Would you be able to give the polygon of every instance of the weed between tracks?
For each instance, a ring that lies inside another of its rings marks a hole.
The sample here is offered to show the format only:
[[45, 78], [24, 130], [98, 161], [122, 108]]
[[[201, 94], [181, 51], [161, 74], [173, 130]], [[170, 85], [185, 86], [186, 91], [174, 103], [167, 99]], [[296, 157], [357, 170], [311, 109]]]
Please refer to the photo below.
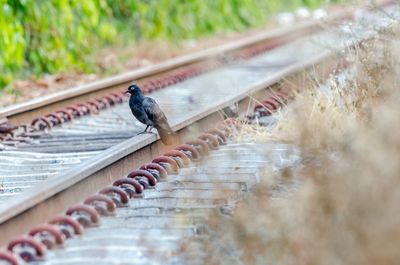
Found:
[[[328, 89], [312, 88], [299, 94], [283, 113], [278, 114], [278, 125], [271, 131], [247, 127], [246, 132], [251, 134], [257, 143], [279, 139], [291, 142], [300, 148], [303, 160], [301, 167], [289, 168], [277, 173], [266, 172], [260, 185], [237, 207], [233, 216], [228, 218], [212, 218], [210, 225], [213, 234], [208, 246], [209, 256], [208, 264], [400, 264], [400, 254], [398, 247], [400, 240], [400, 214], [398, 207], [400, 200], [400, 140], [398, 132], [400, 128], [399, 53], [400, 26], [396, 26], [373, 40], [359, 46], [349, 58], [352, 63], [349, 72], [349, 80], [341, 84], [332, 80]], [[302, 184], [289, 195], [271, 197], [275, 186], [294, 181], [299, 180]]]

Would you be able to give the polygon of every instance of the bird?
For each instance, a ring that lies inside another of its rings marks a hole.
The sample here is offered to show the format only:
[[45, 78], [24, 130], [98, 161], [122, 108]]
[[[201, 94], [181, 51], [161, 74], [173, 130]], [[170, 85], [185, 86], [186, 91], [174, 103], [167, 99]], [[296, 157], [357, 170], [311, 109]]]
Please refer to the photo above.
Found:
[[[140, 122], [146, 125], [146, 129], [142, 133], [151, 132], [152, 128], [156, 128], [160, 136], [161, 141], [166, 145], [172, 145], [172, 136], [173, 132], [164, 113], [159, 106], [156, 101], [152, 98], [144, 96], [141, 90], [137, 84], [134, 83], [130, 85], [125, 93], [130, 93], [129, 106], [134, 117]], [[151, 129], [148, 131], [149, 127]]]

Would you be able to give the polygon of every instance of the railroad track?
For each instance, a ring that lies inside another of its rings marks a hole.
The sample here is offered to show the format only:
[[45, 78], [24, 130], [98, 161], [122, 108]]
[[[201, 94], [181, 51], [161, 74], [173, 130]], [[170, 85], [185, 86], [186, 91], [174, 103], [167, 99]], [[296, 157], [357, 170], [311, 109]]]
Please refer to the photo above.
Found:
[[[58, 95], [30, 102], [7, 108], [0, 113], [13, 122], [29, 122], [3, 136], [2, 149], [0, 156], [2, 183], [0, 195], [0, 223], [38, 203], [45, 197], [49, 197], [69, 186], [73, 182], [83, 179], [83, 175], [94, 173], [106, 165], [104, 159], [111, 163], [155, 141], [156, 135], [138, 135], [128, 144], [124, 143], [122, 148], [117, 144], [133, 137], [143, 130], [142, 125], [135, 122], [125, 105], [126, 97], [121, 92], [121, 87], [126, 88], [127, 82], [140, 77], [139, 83], [147, 93], [172, 83], [166, 90], [162, 89], [152, 92], [168, 115], [174, 130], [180, 130], [190, 124], [242, 98], [247, 94], [273, 83], [286, 74], [302, 67], [303, 63], [311, 65], [317, 58], [308, 59], [306, 54], [300, 54], [303, 58], [286, 55], [285, 61], [278, 57], [283, 51], [273, 53], [262, 61], [242, 61], [260, 52], [316, 30], [318, 22], [303, 22], [295, 28], [256, 36], [251, 39], [228, 45], [191, 56], [178, 59], [150, 69], [112, 78], [79, 89], [79, 96], [75, 90], [64, 92]], [[49, 193], [50, 187], [45, 187], [40, 198], [36, 197], [36, 192], [27, 193], [31, 187], [45, 180], [54, 179], [54, 175], [63, 182], [46, 182], [54, 188]], [[225, 54], [226, 58], [240, 58], [236, 62], [222, 67], [221, 54]], [[214, 98], [215, 94], [204, 95], [204, 85], [212, 86], [220, 98]], [[216, 77], [221, 79], [222, 74], [227, 77], [217, 87], [214, 83]], [[70, 100], [82, 100], [90, 96], [90, 100], [70, 105]], [[259, 75], [272, 75], [260, 80]], [[58, 176], [65, 171], [68, 177]], [[150, 75], [158, 74], [148, 82]], [[340, 18], [348, 17], [348, 14], [341, 14]], [[214, 55], [219, 55], [219, 59], [212, 59]], [[234, 93], [225, 87], [235, 89]], [[195, 78], [200, 72], [204, 74]], [[102, 94], [99, 99], [96, 93]], [[37, 113], [43, 113], [37, 118]], [[127, 172], [117, 172], [122, 175]], [[50, 113], [44, 114], [50, 109]]]
[[[5, 203], [19, 195], [37, 183], [47, 179], [63, 171], [80, 164], [84, 161], [117, 144], [138, 134], [142, 126], [134, 122], [123, 104], [126, 100], [126, 96], [121, 93], [121, 88], [125, 88], [129, 82], [136, 79], [145, 92], [149, 93], [164, 87], [174, 85], [179, 89], [184, 80], [213, 70], [220, 69], [229, 62], [236, 61], [237, 66], [241, 60], [257, 55], [262, 52], [318, 30], [322, 26], [316, 21], [306, 21], [295, 27], [262, 34], [241, 41], [180, 58], [142, 70], [135, 71], [63, 92], [47, 97], [9, 107], [0, 111], [4, 125], [8, 120], [11, 124], [3, 126], [3, 134], [0, 133], [0, 148], [1, 152], [0, 157], [2, 184], [0, 191], [0, 205]], [[189, 89], [187, 94], [177, 93], [189, 108], [200, 107], [207, 99], [199, 101], [191, 97], [197, 97], [202, 91], [197, 91], [198, 95], [192, 95]], [[201, 113], [192, 112], [174, 126], [175, 131], [183, 128], [194, 120], [203, 117], [204, 113], [202, 108]], [[348, 17], [349, 13], [334, 15], [331, 21], [335, 21]], [[154, 137], [140, 144], [136, 148], [142, 147], [154, 140]], [[167, 111], [175, 107], [163, 105]], [[286, 65], [271, 65], [279, 69]], [[170, 115], [179, 115], [178, 111]], [[12, 124], [19, 124], [15, 129]], [[188, 86], [187, 81], [183, 87]]]
[[[2, 163], [20, 164], [22, 170], [13, 178], [13, 168], [2, 168], [9, 179], [22, 193], [13, 199], [6, 199], [0, 210], [2, 240], [16, 255], [28, 260], [39, 259], [38, 264], [118, 264], [119, 254], [129, 252], [121, 264], [149, 263], [148, 258], [164, 264], [165, 258], [176, 253], [175, 263], [181, 262], [186, 258], [177, 254], [178, 244], [184, 238], [196, 237], [196, 241], [202, 238], [198, 220], [203, 220], [207, 212], [218, 207], [227, 210], [239, 198], [240, 194], [257, 182], [257, 172], [267, 164], [274, 164], [275, 168], [296, 162], [296, 152], [290, 147], [277, 144], [270, 149], [266, 146], [260, 148], [247, 144], [240, 145], [227, 138], [237, 128], [231, 124], [222, 124], [219, 129], [209, 131], [198, 139], [178, 148], [179, 152], [166, 150], [157, 140], [157, 135], [142, 134], [132, 137], [142, 130], [142, 126], [134, 122], [126, 106], [116, 103], [125, 101], [121, 94], [114, 94], [115, 103], [109, 102], [114, 107], [102, 106], [93, 107], [92, 112], [100, 111], [97, 116], [87, 115], [69, 122], [61, 122], [62, 116], [34, 121], [34, 132], [25, 132], [24, 137], [31, 137], [30, 141], [14, 139], [16, 143], [10, 144], [1, 153]], [[355, 30], [351, 32], [352, 42], [348, 41], [348, 34], [342, 40], [337, 37], [338, 31], [322, 31], [313, 36], [299, 39], [248, 59], [202, 72], [194, 74], [188, 79], [151, 93], [166, 111], [175, 131], [181, 130], [177, 142], [184, 142], [197, 137], [198, 132], [221, 119], [217, 111], [239, 100], [241, 108], [249, 106], [248, 94], [254, 94], [255, 98], [265, 98], [265, 88], [274, 84], [284, 77], [299, 81], [305, 75], [304, 68], [310, 68], [333, 55], [321, 45], [315, 45], [315, 40], [319, 38], [339, 48], [344, 48], [369, 37], [362, 22], [357, 22]], [[255, 113], [251, 119], [266, 124], [271, 124], [267, 115], [282, 104], [289, 95], [283, 87], [255, 107]], [[91, 227], [84, 231], [88, 238], [73, 238], [65, 242], [65, 248], [48, 253], [48, 263], [42, 260], [45, 247], [36, 242], [41, 242], [50, 247], [57, 246], [62, 238], [81, 233], [82, 227]], [[49, 220], [54, 224], [32, 232], [32, 236], [9, 241], [11, 237]], [[154, 238], [162, 238], [167, 234], [160, 256], [155, 258], [149, 255]], [[205, 149], [218, 149], [210, 152], [213, 163], [197, 163], [198, 158], [205, 155]], [[83, 206], [69, 207], [100, 190], [102, 195], [90, 196]], [[266, 158], [262, 150], [269, 150], [276, 153], [277, 160]], [[112, 231], [118, 231], [108, 247], [104, 245]], [[120, 227], [130, 219], [138, 221], [125, 229]], [[52, 218], [68, 208], [67, 215], [72, 217]], [[321, 71], [328, 74], [332, 68], [332, 63], [328, 63]], [[150, 246], [146, 248], [139, 243], [144, 239], [149, 239]], [[47, 178], [40, 187], [36, 186], [34, 191], [28, 188]], [[150, 161], [151, 165], [143, 165], [144, 171], [131, 171]], [[76, 110], [91, 109], [89, 102]], [[128, 231], [138, 231], [132, 237], [123, 235]], [[92, 246], [84, 245], [96, 239], [99, 243]], [[124, 247], [129, 242], [136, 242], [136, 247]], [[233, 158], [238, 161], [234, 168], [229, 161]], [[205, 88], [212, 86], [212, 92], [205, 94]], [[114, 184], [112, 189], [101, 189], [110, 184]], [[386, 23], [380, 22], [376, 27], [386, 27]], [[166, 152], [166, 156], [154, 159], [158, 155]], [[135, 198], [127, 202], [126, 196]], [[119, 178], [129, 175], [128, 180]], [[100, 219], [100, 215], [109, 216]]]

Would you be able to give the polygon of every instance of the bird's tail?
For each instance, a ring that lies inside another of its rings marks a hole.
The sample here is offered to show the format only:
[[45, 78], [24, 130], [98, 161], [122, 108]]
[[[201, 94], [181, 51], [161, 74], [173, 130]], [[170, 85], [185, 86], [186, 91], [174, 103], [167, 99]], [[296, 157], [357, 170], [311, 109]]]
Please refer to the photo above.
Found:
[[166, 129], [158, 126], [154, 127], [156, 128], [160, 136], [160, 138], [163, 144], [166, 145], [172, 145], [173, 143], [173, 132], [170, 128]]

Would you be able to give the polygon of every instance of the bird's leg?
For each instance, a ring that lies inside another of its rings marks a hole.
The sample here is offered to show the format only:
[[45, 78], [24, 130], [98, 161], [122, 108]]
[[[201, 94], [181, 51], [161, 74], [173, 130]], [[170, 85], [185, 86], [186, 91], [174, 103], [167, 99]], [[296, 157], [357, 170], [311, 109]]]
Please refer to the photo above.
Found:
[[139, 133], [140, 134], [142, 134], [147, 133], [147, 128], [148, 130], [149, 125], [147, 125], [144, 131]]
[[151, 126], [150, 125], [150, 130], [147, 132], [154, 134], [158, 134], [156, 132], [152, 132], [152, 129], [155, 127]]

